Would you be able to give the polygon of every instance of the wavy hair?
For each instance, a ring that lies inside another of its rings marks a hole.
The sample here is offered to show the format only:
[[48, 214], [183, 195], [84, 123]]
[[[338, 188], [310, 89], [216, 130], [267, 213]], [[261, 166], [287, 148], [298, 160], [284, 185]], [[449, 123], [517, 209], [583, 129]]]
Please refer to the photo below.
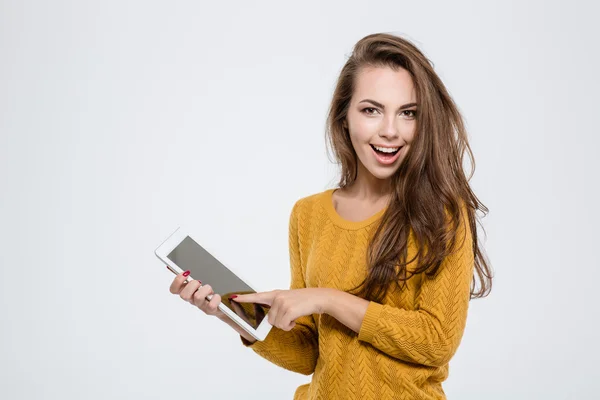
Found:
[[[433, 64], [411, 41], [388, 33], [374, 33], [366, 36], [357, 42], [341, 71], [334, 90], [326, 121], [326, 138], [341, 169], [338, 185], [341, 189], [352, 184], [357, 179], [358, 159], [350, 139], [349, 132], [343, 123], [346, 118], [358, 75], [363, 68], [388, 67], [396, 71], [401, 68], [409, 72], [415, 88], [418, 106], [414, 137], [409, 150], [391, 179], [392, 192], [388, 206], [369, 244], [367, 255], [368, 275], [362, 283], [353, 289], [361, 297], [379, 302], [393, 283], [405, 283], [412, 276], [421, 272], [433, 277], [454, 246], [460, 221], [466, 214], [471, 231], [475, 268], [470, 294], [471, 299], [487, 296], [491, 290], [492, 276], [489, 263], [477, 242], [476, 212], [479, 208], [487, 216], [488, 210], [476, 197], [468, 183], [475, 170], [475, 164], [461, 113], [438, 76], [434, 71]], [[407, 265], [414, 260], [407, 260], [408, 239], [412, 229], [417, 246], [417, 267], [408, 273]], [[463, 170], [463, 159], [466, 150], [471, 160], [471, 172], [467, 179]], [[477, 290], [476, 277], [481, 282]]]

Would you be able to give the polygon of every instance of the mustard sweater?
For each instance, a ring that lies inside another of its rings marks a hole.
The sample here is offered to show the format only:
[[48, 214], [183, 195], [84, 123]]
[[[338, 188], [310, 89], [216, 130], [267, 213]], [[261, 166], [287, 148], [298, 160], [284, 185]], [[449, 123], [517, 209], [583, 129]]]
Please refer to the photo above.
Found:
[[[459, 346], [465, 329], [474, 262], [469, 224], [461, 223], [457, 240], [461, 247], [445, 259], [435, 277], [430, 279], [421, 274], [413, 276], [402, 291], [393, 285], [382, 303], [370, 302], [358, 334], [327, 314], [315, 314], [299, 318], [291, 332], [273, 327], [264, 341], [249, 342], [240, 336], [242, 343], [264, 358], [281, 367], [299, 373], [312, 376], [311, 382], [297, 387], [293, 399], [378, 399], [446, 399], [441, 383], [448, 377], [450, 360]], [[325, 287], [348, 291], [360, 283], [367, 274], [366, 253], [368, 242], [385, 209], [362, 221], [356, 222], [343, 219], [334, 208], [332, 196], [334, 188], [299, 199], [293, 206], [289, 222], [289, 244], [291, 271], [291, 289], [310, 287]], [[417, 253], [412, 231], [409, 237], [408, 261]]]

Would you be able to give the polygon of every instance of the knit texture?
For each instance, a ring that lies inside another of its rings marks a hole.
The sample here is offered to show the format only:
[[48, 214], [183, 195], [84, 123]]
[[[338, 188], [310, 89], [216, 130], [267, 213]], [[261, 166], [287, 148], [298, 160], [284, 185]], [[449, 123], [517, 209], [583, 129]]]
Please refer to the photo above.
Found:
[[[446, 399], [441, 383], [448, 377], [450, 360], [457, 350], [465, 329], [474, 265], [471, 232], [464, 211], [454, 252], [444, 260], [436, 276], [431, 278], [421, 274], [411, 277], [404, 288], [393, 285], [381, 303], [370, 302], [358, 334], [327, 314], [315, 314], [299, 318], [291, 332], [273, 327], [264, 341], [249, 342], [240, 336], [243, 345], [280, 367], [299, 373], [312, 376], [311, 382], [300, 386], [295, 391], [294, 399], [364, 399]], [[329, 189], [300, 199], [293, 205], [289, 222], [289, 243], [291, 274], [291, 289], [310, 287], [327, 287], [349, 292], [367, 276], [366, 253], [368, 244], [385, 209], [362, 221], [350, 221], [341, 217], [334, 208], [332, 194], [335, 189]], [[408, 240], [408, 261], [417, 253], [412, 231]], [[416, 260], [408, 268], [416, 267]]]

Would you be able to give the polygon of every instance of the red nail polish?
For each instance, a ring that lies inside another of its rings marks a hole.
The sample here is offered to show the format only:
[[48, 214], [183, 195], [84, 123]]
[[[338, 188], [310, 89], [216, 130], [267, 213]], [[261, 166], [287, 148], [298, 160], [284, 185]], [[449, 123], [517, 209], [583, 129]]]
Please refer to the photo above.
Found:
[[183, 276], [187, 277], [190, 273], [190, 271], [188, 270], [184, 272], [183, 275]]
[[229, 298], [230, 300], [239, 297], [237, 295], [233, 295]]

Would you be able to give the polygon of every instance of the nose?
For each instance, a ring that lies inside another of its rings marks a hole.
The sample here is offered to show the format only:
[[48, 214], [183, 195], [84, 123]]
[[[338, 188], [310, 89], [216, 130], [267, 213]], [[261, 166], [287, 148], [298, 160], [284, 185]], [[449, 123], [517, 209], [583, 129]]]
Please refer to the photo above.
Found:
[[397, 138], [399, 135], [397, 124], [397, 122], [394, 115], [390, 117], [386, 118], [385, 117], [382, 128], [379, 134], [380, 137], [386, 138], [391, 141]]

